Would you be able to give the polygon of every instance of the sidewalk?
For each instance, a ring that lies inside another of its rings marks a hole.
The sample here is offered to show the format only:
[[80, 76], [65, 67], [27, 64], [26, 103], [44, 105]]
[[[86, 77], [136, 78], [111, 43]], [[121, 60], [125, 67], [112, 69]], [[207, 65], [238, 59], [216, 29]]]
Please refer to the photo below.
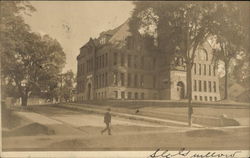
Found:
[[[187, 118], [187, 108], [185, 107], [166, 107], [157, 105], [147, 106], [140, 106], [140, 104], [139, 104], [135, 107], [128, 106], [124, 105], [125, 106], [103, 105], [90, 104], [78, 103], [67, 103], [67, 105], [76, 105], [80, 107], [87, 107], [93, 109], [93, 108], [97, 109], [101, 109], [105, 110], [109, 107], [111, 107], [113, 112], [116, 112], [124, 114], [130, 114], [134, 116], [140, 116], [151, 117], [166, 120], [176, 121], [178, 122], [185, 123], [188, 121]], [[221, 119], [221, 115], [223, 114], [225, 110], [228, 112], [232, 113], [229, 109], [217, 109], [217, 107], [199, 107], [204, 109], [200, 110], [198, 106], [194, 108], [194, 113], [192, 117], [193, 124], [196, 124], [211, 127], [235, 126], [240, 123], [241, 126], [245, 126], [247, 124], [241, 121], [243, 120], [236, 117], [242, 117], [241, 113], [237, 113], [238, 116], [229, 116], [227, 121], [226, 122]], [[139, 111], [139, 113], [136, 113], [137, 108]], [[247, 116], [243, 116], [247, 118], [249, 117]], [[243, 111], [245, 110], [237, 109]], [[215, 110], [217, 111], [212, 111]]]
[[[145, 116], [133, 114], [129, 114], [122, 112], [118, 112], [114, 110], [116, 109], [112, 109], [111, 113], [116, 117], [121, 117], [129, 119], [140, 120], [157, 123], [162, 124], [169, 126], [187, 126], [187, 123], [185, 122], [171, 120], [158, 118], [156, 117]], [[106, 107], [102, 107], [93, 105], [91, 105], [91, 108], [89, 105], [81, 104], [59, 104], [55, 106], [57, 106], [61, 107], [66, 108], [77, 110], [81, 110], [93, 112], [102, 114], [106, 113]], [[202, 126], [197, 124], [193, 124], [193, 127], [200, 128], [204, 126]]]

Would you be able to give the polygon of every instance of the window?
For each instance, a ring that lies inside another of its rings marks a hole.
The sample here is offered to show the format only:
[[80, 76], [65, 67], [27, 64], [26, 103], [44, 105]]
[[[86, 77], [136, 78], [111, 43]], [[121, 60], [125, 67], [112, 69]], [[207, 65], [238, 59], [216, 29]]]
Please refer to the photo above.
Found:
[[199, 75], [201, 75], [201, 64], [199, 64]]
[[99, 85], [101, 89], [102, 86], [102, 75], [99, 75]]
[[203, 97], [201, 95], [200, 97], [200, 101], [203, 101]]
[[214, 80], [213, 84], [214, 82], [213, 87], [215, 93], [216, 91], [216, 82]]
[[201, 81], [200, 79], [199, 82], [199, 92], [203, 91], [202, 90], [202, 88], [201, 85], [202, 87]]
[[98, 57], [96, 57], [95, 60], [95, 68], [98, 69]]
[[204, 92], [207, 92], [207, 81], [204, 81]]
[[127, 78], [128, 76], [127, 82], [127, 86], [130, 87], [131, 85], [131, 74], [129, 72], [128, 74]]
[[131, 67], [131, 55], [128, 55], [128, 67]]
[[104, 65], [108, 66], [108, 54], [106, 52], [105, 57], [106, 64]]
[[208, 101], [208, 99], [206, 95], [205, 97], [205, 101]]
[[125, 92], [121, 92], [121, 98], [124, 99], [125, 97]]
[[105, 86], [108, 86], [108, 73], [106, 71], [105, 76]]
[[118, 57], [117, 53], [115, 51], [113, 61], [113, 65], [117, 65], [117, 61]]
[[137, 87], [138, 79], [138, 77], [136, 73], [134, 76], [134, 87]]
[[104, 61], [105, 63], [104, 59], [104, 55], [102, 55], [102, 67], [103, 69], [105, 65]]
[[121, 78], [121, 86], [124, 86], [124, 73], [119, 74], [122, 76], [120, 76]]
[[207, 50], [202, 49], [200, 50], [199, 51], [200, 60], [207, 61], [208, 61], [208, 55], [206, 51]]
[[99, 85], [98, 82], [99, 84], [98, 80], [98, 76], [96, 74], [96, 88], [99, 88]]
[[87, 74], [89, 71], [89, 61], [87, 59]]
[[212, 97], [210, 95], [209, 100], [212, 101]]
[[102, 87], [106, 86], [105, 85], [105, 77], [103, 72], [102, 77]]
[[194, 91], [197, 91], [197, 82], [198, 81], [194, 80]]
[[156, 88], [156, 78], [157, 77], [153, 76], [153, 88]]
[[144, 69], [144, 57], [142, 55], [141, 60], [141, 69]]
[[194, 99], [197, 100], [197, 96], [195, 94]]
[[216, 68], [217, 67], [213, 66], [213, 71], [215, 77], [216, 75]]
[[217, 97], [214, 97], [214, 101], [217, 101]]
[[143, 87], [144, 83], [144, 75], [141, 75], [140, 82], [140, 87]]
[[196, 67], [196, 63], [194, 63], [193, 67], [194, 65], [194, 74], [198, 73], [197, 72]]
[[128, 99], [131, 99], [131, 92], [128, 92]]
[[85, 69], [85, 64], [83, 62], [82, 67], [82, 74], [86, 73], [85, 72], [85, 70], [84, 67]]
[[141, 93], [141, 99], [144, 99], [144, 93]]
[[135, 55], [134, 58], [134, 68], [137, 68], [137, 55]]
[[106, 40], [105, 37], [102, 37], [100, 40], [100, 42], [101, 44], [105, 44]]
[[114, 91], [115, 98], [117, 99], [118, 97], [118, 91]]
[[156, 60], [157, 59], [153, 58], [153, 69], [157, 68], [156, 67]]
[[136, 91], [135, 95], [135, 99], [138, 99], [138, 93]]
[[209, 65], [209, 76], [211, 76], [211, 65]]
[[99, 68], [102, 68], [102, 65], [101, 56], [99, 56]]
[[206, 65], [204, 63], [204, 75], [206, 75]]
[[114, 72], [113, 75], [114, 73], [114, 85], [117, 85], [118, 83], [118, 72]]
[[209, 83], [209, 92], [213, 91], [212, 90], [211, 81], [207, 82]]
[[121, 55], [121, 66], [124, 66], [125, 62], [125, 57], [123, 53]]
[[131, 36], [129, 36], [129, 38], [128, 36], [126, 40], [127, 42], [127, 48], [129, 49], [133, 49], [133, 40]]

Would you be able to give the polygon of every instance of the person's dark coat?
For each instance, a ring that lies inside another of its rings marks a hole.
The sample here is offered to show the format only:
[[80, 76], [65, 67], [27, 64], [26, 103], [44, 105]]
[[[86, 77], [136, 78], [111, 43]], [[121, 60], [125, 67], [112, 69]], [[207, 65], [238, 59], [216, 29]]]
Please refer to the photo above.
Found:
[[111, 123], [111, 114], [108, 112], [106, 112], [104, 118], [104, 123]]

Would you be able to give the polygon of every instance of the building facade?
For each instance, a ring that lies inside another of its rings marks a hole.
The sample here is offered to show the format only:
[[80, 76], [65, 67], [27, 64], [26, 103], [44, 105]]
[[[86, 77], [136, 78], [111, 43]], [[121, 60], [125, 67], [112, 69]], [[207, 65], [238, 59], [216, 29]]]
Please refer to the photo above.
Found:
[[[127, 21], [116, 29], [107, 31], [100, 34], [100, 37], [96, 39], [90, 39], [84, 46], [80, 48], [80, 53], [77, 58], [77, 101], [100, 99], [132, 99], [151, 100], [156, 99], [177, 100], [186, 99], [186, 68], [182, 57], [175, 56], [171, 60], [167, 60], [169, 57], [165, 54], [161, 53], [155, 49], [148, 49], [144, 41], [144, 45], [137, 45], [137, 41], [131, 38]], [[217, 75], [216, 70], [212, 62], [212, 49], [209, 43], [205, 42], [202, 46], [199, 47], [193, 68], [193, 76], [192, 80], [193, 90], [192, 94], [193, 100], [202, 101], [215, 101], [220, 100], [219, 85], [219, 79]]]

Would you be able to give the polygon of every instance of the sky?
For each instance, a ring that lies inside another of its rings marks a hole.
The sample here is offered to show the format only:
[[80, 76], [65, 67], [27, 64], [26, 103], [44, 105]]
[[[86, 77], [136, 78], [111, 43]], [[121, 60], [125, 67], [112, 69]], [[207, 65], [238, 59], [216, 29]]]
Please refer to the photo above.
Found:
[[84, 45], [88, 41], [90, 37], [97, 38], [101, 32], [114, 28], [120, 25], [124, 22], [131, 16], [134, 6], [131, 1], [122, 1], [118, 2], [114, 1], [99, 1], [101, 2], [93, 1], [91, 2], [83, 1], [31, 1], [29, 2], [36, 8], [36, 12], [32, 13], [32, 16], [25, 16], [24, 18], [26, 23], [30, 25], [32, 31], [37, 32], [43, 35], [47, 34], [54, 38], [58, 40], [63, 48], [66, 55], [66, 63], [65, 67], [63, 71], [65, 72], [71, 69], [75, 74], [77, 69], [77, 62], [76, 58], [79, 53], [80, 47]]

